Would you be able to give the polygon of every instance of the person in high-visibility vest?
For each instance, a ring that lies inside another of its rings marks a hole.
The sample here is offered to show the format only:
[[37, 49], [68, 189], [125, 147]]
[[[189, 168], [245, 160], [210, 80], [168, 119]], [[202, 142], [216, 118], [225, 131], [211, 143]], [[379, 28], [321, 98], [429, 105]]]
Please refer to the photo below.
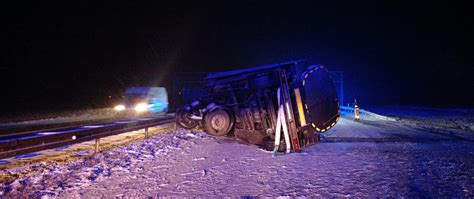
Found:
[[357, 100], [355, 100], [354, 107], [354, 119], [357, 121], [359, 121], [360, 118], [359, 113], [359, 107], [357, 103]]

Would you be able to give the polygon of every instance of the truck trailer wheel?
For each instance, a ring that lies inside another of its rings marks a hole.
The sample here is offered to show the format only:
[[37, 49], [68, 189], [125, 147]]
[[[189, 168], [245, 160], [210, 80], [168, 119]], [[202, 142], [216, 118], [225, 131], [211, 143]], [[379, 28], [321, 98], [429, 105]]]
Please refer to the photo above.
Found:
[[176, 121], [177, 125], [183, 128], [187, 129], [191, 129], [195, 128], [198, 124], [198, 121], [191, 119], [191, 115], [190, 111], [186, 110], [186, 108], [180, 108], [177, 112], [176, 117]]
[[204, 116], [203, 125], [204, 130], [208, 133], [215, 136], [224, 136], [228, 134], [231, 130], [233, 126], [234, 122], [234, 117], [232, 112], [228, 109], [224, 107], [219, 107], [212, 110], [211, 110]]
[[[264, 149], [268, 151], [273, 151], [274, 147], [274, 140], [272, 139], [265, 139], [260, 146]], [[279, 147], [277, 151], [280, 152], [285, 152], [286, 150], [286, 144], [284, 140], [284, 138], [281, 139]]]

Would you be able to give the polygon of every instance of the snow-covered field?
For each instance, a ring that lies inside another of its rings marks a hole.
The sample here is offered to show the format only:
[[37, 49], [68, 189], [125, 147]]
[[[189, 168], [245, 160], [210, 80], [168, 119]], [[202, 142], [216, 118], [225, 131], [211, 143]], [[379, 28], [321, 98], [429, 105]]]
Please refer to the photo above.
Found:
[[442, 128], [450, 128], [468, 130], [474, 131], [474, 109], [462, 108], [435, 108], [407, 106], [384, 106], [380, 107], [372, 107], [368, 108], [369, 111], [396, 118], [403, 121], [427, 126], [436, 126]]
[[43, 168], [17, 177], [0, 185], [1, 196], [21, 195], [38, 197], [81, 198], [99, 197], [194, 196], [211, 197], [234, 196], [270, 196], [375, 197], [442, 197], [457, 198], [474, 196], [474, 133], [468, 130], [432, 127], [404, 121], [364, 120], [356, 122], [347, 117], [341, 119], [339, 123], [325, 135], [322, 142], [307, 148], [301, 153], [281, 154], [276, 156], [255, 146], [241, 143], [232, 138], [213, 137], [199, 131], [177, 130], [165, 134], [107, 150], [95, 156], [76, 159], [60, 164], [55, 161], [45, 161], [23, 166], [19, 168], [7, 168], [1, 172], [13, 176], [26, 168], [39, 167]]
[[42, 113], [16, 114], [18, 115], [2, 115], [0, 118], [0, 128], [4, 127], [27, 125], [55, 124], [72, 122], [87, 121], [105, 119], [112, 118], [116, 115], [112, 108], [103, 108], [101, 109], [90, 109], [73, 111]]

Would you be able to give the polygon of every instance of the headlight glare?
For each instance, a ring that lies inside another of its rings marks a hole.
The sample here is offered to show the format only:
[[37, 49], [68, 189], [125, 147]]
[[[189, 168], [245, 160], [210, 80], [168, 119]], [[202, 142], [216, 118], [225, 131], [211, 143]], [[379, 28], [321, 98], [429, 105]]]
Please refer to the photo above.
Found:
[[125, 106], [123, 105], [118, 105], [113, 108], [117, 111], [121, 111], [125, 110]]
[[135, 110], [138, 112], [142, 112], [147, 110], [148, 108], [148, 104], [144, 103], [140, 103], [135, 106]]

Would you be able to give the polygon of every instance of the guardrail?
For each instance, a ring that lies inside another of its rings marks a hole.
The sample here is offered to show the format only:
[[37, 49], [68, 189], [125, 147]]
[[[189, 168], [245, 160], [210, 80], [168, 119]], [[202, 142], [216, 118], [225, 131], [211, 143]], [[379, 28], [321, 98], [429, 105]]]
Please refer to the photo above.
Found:
[[[82, 125], [88, 125], [96, 123], [98, 124], [101, 123], [112, 122], [117, 120], [117, 118], [107, 118], [103, 119], [97, 119], [80, 121], [68, 122], [55, 123], [37, 124], [34, 123], [30, 124], [20, 124], [16, 125], [0, 126], [0, 139], [3, 137], [10, 136], [15, 134], [17, 135], [34, 133], [40, 131], [53, 131], [66, 128], [71, 128], [76, 127]], [[127, 118], [122, 118], [125, 119]]]
[[90, 125], [82, 126], [75, 128], [64, 129], [51, 132], [41, 132], [13, 137], [4, 137], [0, 139], [0, 159], [3, 159], [20, 155], [39, 151], [49, 149], [96, 139], [96, 153], [98, 150], [100, 138], [136, 130], [145, 129], [145, 137], [148, 137], [148, 128], [151, 127], [175, 121], [174, 120], [174, 115], [170, 114], [159, 118], [140, 118], [133, 120]]
[[[370, 117], [378, 119], [386, 120], [395, 121], [395, 119], [385, 116], [374, 113], [363, 109], [359, 109], [359, 115], [362, 117]], [[350, 113], [348, 114], [354, 113], [354, 109], [353, 107], [343, 106], [338, 107], [340, 108], [341, 112]]]

